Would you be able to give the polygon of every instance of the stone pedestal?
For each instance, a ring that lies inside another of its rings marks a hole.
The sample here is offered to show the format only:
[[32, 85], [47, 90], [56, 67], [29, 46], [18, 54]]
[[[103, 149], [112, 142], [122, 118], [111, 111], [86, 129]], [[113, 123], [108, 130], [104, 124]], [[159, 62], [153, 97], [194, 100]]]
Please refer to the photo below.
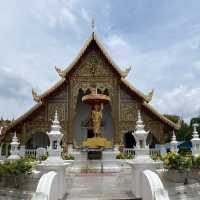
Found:
[[100, 152], [101, 150], [101, 159], [89, 159], [88, 156], [88, 151], [89, 151], [93, 150], [94, 152], [98, 150], [96, 149], [89, 149], [91, 150], [86, 149], [78, 150], [79, 149], [74, 149], [72, 154], [75, 158], [75, 160], [73, 164], [73, 171], [79, 172], [82, 170], [85, 172], [119, 172], [120, 170], [120, 165], [118, 160], [116, 160], [116, 156], [119, 152], [118, 148], [106, 148], [104, 149], [99, 149]]
[[87, 151], [83, 150], [80, 150], [74, 149], [72, 153], [73, 157], [74, 155], [74, 160], [77, 161], [87, 161]]

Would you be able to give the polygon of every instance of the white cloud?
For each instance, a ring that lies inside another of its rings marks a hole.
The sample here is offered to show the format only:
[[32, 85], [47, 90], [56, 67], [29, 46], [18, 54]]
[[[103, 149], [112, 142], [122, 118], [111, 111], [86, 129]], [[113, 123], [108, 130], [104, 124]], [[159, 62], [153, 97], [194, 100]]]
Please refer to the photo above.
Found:
[[89, 23], [90, 21], [91, 23], [91, 15], [90, 17], [86, 9], [85, 8], [81, 8], [81, 15], [84, 20]]
[[69, 10], [69, 8], [64, 7], [66, 8], [62, 8], [60, 12], [60, 18], [61, 24], [65, 23], [66, 22], [70, 23], [72, 26], [76, 26], [77, 19], [75, 15], [74, 15], [72, 11]]
[[165, 92], [161, 95], [156, 95], [153, 99], [152, 104], [160, 111], [164, 114], [177, 114], [184, 118], [184, 119], [188, 120], [192, 117], [194, 117], [198, 115], [200, 115], [200, 105], [199, 101], [200, 97], [200, 87], [195, 88], [191, 89], [186, 86], [180, 86], [180, 87], [172, 89], [173, 90]]
[[108, 38], [107, 42], [109, 42], [107, 44], [110, 48], [123, 47], [125, 46], [126, 48], [128, 46], [126, 42], [121, 36], [117, 35], [112, 35]]

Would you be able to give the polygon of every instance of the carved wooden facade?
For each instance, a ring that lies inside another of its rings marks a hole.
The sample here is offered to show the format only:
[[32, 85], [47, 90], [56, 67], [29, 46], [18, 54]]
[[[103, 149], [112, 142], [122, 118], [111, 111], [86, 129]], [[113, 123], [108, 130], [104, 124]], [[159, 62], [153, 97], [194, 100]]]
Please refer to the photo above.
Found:
[[[75, 116], [78, 115], [76, 109], [79, 90], [81, 89], [85, 92], [92, 87], [96, 87], [102, 91], [108, 90], [107, 91], [111, 99], [111, 109], [114, 126], [114, 131], [115, 133], [113, 137], [115, 143], [122, 143], [125, 132], [129, 132], [134, 130], [137, 118], [137, 110], [140, 109], [147, 129], [156, 137], [159, 142], [163, 142], [164, 132], [164, 127], [173, 128], [173, 125], [169, 124], [150, 110], [146, 108], [143, 103], [145, 101], [142, 95], [131, 89], [122, 81], [122, 77], [119, 72], [119, 69], [113, 67], [113, 64], [105, 54], [101, 47], [99, 47], [98, 41], [93, 37], [88, 44], [86, 49], [84, 49], [76, 62], [75, 61], [72, 68], [66, 73], [65, 77], [60, 84], [56, 85], [52, 90], [47, 91], [45, 95], [41, 97], [41, 105], [37, 106], [31, 111], [27, 113], [19, 119], [12, 126], [8, 128], [7, 132], [12, 132], [16, 130], [21, 140], [24, 144], [28, 141], [32, 134], [39, 132], [45, 133], [49, 130], [52, 119], [56, 109], [58, 113], [64, 135], [64, 144], [70, 144], [74, 142], [74, 134], [73, 125]], [[8, 140], [8, 136], [3, 139]]]

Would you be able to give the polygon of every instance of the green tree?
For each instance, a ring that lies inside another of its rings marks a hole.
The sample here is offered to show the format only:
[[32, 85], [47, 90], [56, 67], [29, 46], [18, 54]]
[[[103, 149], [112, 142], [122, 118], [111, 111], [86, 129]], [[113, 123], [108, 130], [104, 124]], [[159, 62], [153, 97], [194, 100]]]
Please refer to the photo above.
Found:
[[[176, 132], [177, 140], [180, 141], [189, 141], [191, 139], [192, 127], [189, 125], [183, 120], [181, 120], [181, 128], [177, 131]], [[181, 119], [180, 116], [176, 115], [172, 115], [166, 114], [168, 115], [163, 115], [170, 120], [175, 123], [179, 123], [177, 122]], [[170, 136], [166, 137], [166, 142], [169, 142], [170, 140]]]

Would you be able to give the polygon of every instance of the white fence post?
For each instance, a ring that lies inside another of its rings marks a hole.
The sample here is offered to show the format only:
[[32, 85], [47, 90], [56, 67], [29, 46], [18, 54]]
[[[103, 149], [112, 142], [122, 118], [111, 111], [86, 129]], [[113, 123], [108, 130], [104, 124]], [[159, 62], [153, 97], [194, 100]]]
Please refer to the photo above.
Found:
[[21, 147], [20, 145], [19, 154], [22, 158], [23, 157], [25, 156], [25, 150], [26, 152], [25, 147], [25, 145], [22, 145]]

